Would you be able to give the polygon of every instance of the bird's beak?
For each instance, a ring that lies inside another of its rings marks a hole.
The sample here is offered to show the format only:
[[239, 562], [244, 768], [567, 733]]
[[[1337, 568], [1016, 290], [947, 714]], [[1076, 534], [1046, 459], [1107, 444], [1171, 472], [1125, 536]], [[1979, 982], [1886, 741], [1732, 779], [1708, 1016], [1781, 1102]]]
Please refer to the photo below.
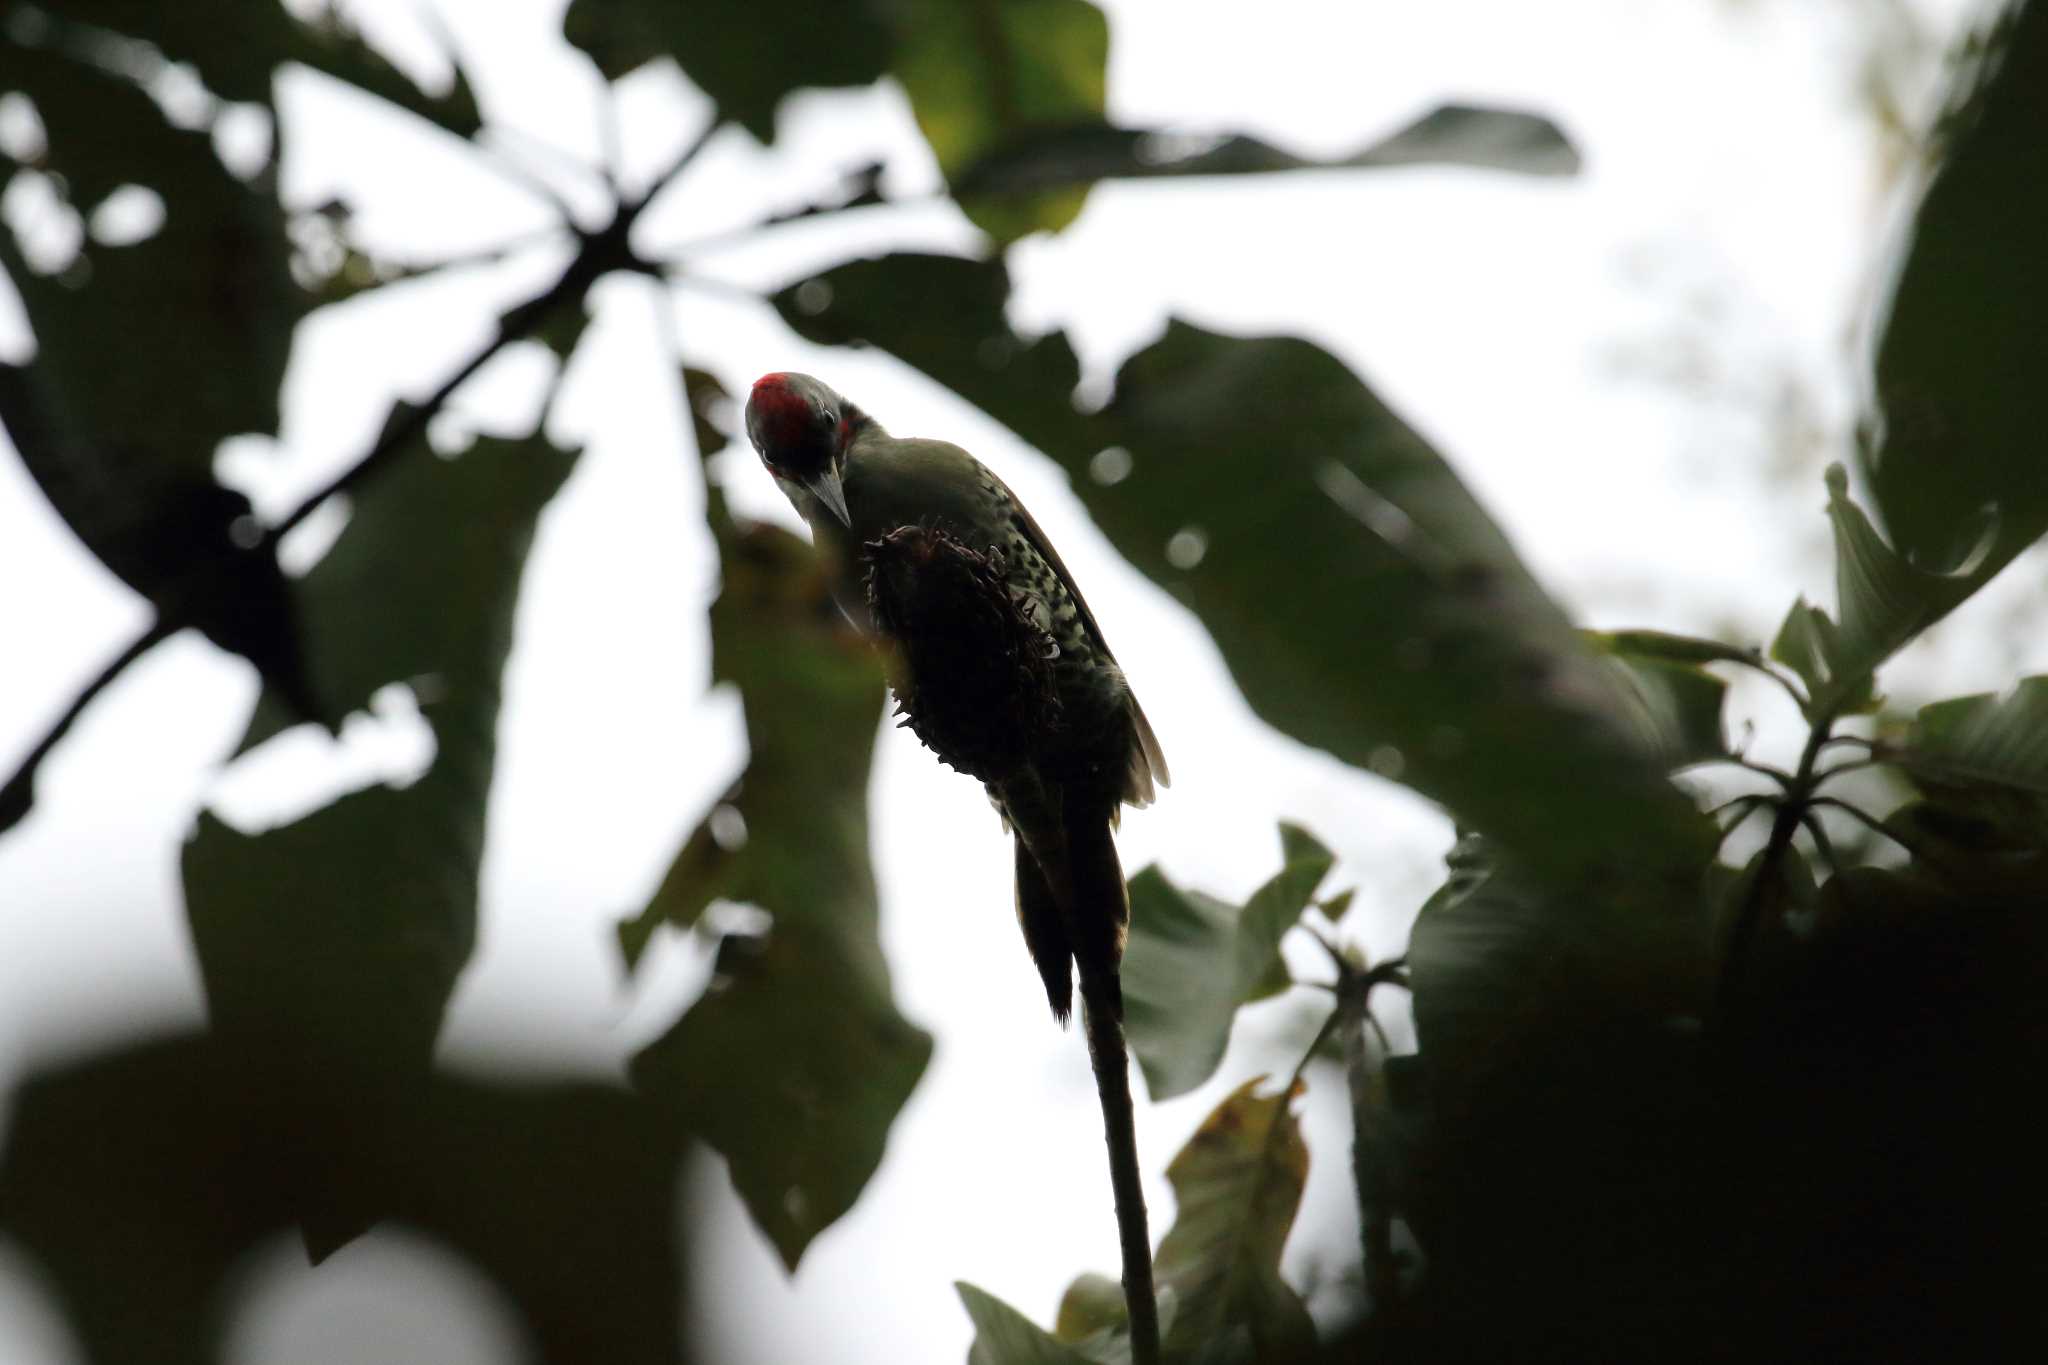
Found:
[[836, 470], [828, 468], [816, 477], [805, 482], [805, 487], [845, 525], [850, 529], [850, 516], [845, 500], [840, 476]]

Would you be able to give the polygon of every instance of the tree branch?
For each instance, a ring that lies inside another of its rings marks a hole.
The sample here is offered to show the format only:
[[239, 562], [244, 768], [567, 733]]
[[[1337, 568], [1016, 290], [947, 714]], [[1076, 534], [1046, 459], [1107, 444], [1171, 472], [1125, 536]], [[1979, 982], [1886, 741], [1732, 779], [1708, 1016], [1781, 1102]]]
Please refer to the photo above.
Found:
[[32, 805], [34, 777], [42, 761], [66, 735], [87, 707], [131, 664], [175, 631], [177, 627], [159, 616], [150, 627], [124, 647], [73, 699], [65, 711], [36, 745], [30, 750], [0, 793], [0, 832], [10, 828], [26, 816]]

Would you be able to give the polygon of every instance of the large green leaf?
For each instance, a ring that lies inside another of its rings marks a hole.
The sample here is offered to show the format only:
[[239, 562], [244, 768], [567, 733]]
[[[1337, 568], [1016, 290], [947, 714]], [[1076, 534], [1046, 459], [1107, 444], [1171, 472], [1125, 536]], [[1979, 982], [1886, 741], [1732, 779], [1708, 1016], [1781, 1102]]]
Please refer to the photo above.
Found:
[[732, 1178], [751, 1214], [792, 1272], [812, 1239], [849, 1209], [880, 1163], [887, 1132], [930, 1060], [931, 1038], [897, 1013], [888, 995], [846, 965], [841, 944], [801, 920], [758, 938], [729, 935], [721, 944], [718, 970], [706, 992], [663, 1037], [633, 1058], [633, 1083], [726, 1157]]
[[87, 1359], [197, 1365], [220, 1359], [221, 1307], [255, 1251], [291, 1225], [307, 1148], [327, 1151], [321, 1178], [334, 1188], [370, 1191], [395, 1220], [422, 1230], [491, 1276], [525, 1329], [534, 1360], [553, 1365], [673, 1365], [680, 1353], [681, 1222], [675, 1217], [676, 1144], [640, 1105], [616, 1088], [582, 1084], [503, 1084], [437, 1075], [385, 1094], [341, 1144], [280, 1101], [270, 1072], [213, 1036], [170, 1038], [75, 1062], [30, 1078], [14, 1098], [0, 1182], [0, 1226], [51, 1277]]
[[[501, 682], [521, 573], [536, 519], [572, 467], [573, 457], [536, 437], [525, 441], [481, 440], [459, 460], [440, 460], [420, 448], [366, 490], [335, 546], [300, 584], [312, 660], [325, 693], [355, 703], [386, 682], [411, 681], [438, 745], [432, 768], [410, 788], [363, 790], [289, 826], [250, 836], [205, 815], [182, 857], [186, 904], [213, 1022], [226, 1035], [286, 1059], [282, 1083], [321, 1101], [425, 1070], [452, 986], [473, 948], [486, 799], [493, 769]], [[358, 1230], [363, 1214], [325, 1209], [308, 1235], [322, 1248]], [[263, 703], [251, 723], [252, 737], [266, 732], [279, 708]]]
[[162, 226], [144, 241], [118, 247], [85, 242], [80, 260], [55, 277], [30, 268], [8, 232], [0, 231], [0, 257], [26, 305], [52, 404], [83, 447], [54, 453], [67, 467], [46, 469], [33, 451], [22, 452], [62, 513], [97, 550], [94, 522], [121, 519], [119, 508], [97, 511], [86, 499], [136, 498], [124, 484], [151, 488], [178, 473], [192, 480], [209, 474], [216, 445], [228, 435], [276, 430], [279, 386], [304, 298], [293, 284], [281, 209], [263, 189], [235, 179], [217, 159], [207, 130], [176, 128], [129, 78], [50, 48], [19, 48], [0, 34], [0, 49], [11, 53], [3, 86], [29, 95], [48, 134], [43, 170], [61, 176], [71, 206], [87, 214], [123, 185], [143, 185], [164, 201]]
[[784, 96], [800, 88], [869, 84], [883, 74], [889, 51], [888, 11], [871, 0], [819, 5], [780, 0], [572, 0], [562, 21], [567, 40], [590, 56], [606, 77], [614, 79], [659, 56], [673, 56], [693, 82], [717, 103], [721, 116], [739, 123], [765, 144], [773, 140], [775, 110]]
[[1959, 95], [1942, 137], [1945, 154], [1918, 207], [1904, 260], [1896, 276], [1876, 353], [1876, 408], [1861, 453], [1879, 511], [1897, 549], [1915, 566], [1939, 570], [1968, 560], [1990, 530], [1973, 583], [1981, 583], [2048, 529], [2048, 460], [2043, 459], [2044, 406], [2040, 378], [2048, 368], [2048, 210], [2048, 179], [2038, 173], [2048, 131], [2048, 7], [2038, 2], [2006, 6], [1992, 34], [1958, 70]]
[[[919, 125], [948, 178], [967, 173], [989, 152], [1034, 132], [1101, 120], [1105, 104], [1108, 28], [1102, 12], [1088, 0], [903, 0], [892, 70], [906, 90]], [[956, 184], [963, 208], [977, 224], [1002, 243], [1036, 230], [1058, 231], [1077, 216], [1087, 195], [1085, 183], [994, 199], [976, 197]]]
[[1981, 587], [2006, 561], [1992, 554], [1993, 541], [1981, 523], [1976, 549], [1951, 569], [1937, 572], [1915, 565], [1886, 542], [1849, 495], [1846, 471], [1838, 464], [1827, 469], [1828, 513], [1833, 530], [1838, 620], [1801, 599], [1795, 601], [1772, 647], [1772, 656], [1792, 668], [1806, 685], [1810, 720], [1874, 707], [1874, 672], [1878, 665]]
[[2037, 897], [2048, 883], [2048, 676], [2024, 679], [2007, 692], [1950, 699], [1922, 708], [1898, 748], [1888, 751], [1926, 797], [1888, 816], [1888, 826], [1907, 842], [1919, 870], [1935, 874], [1944, 885], [1982, 897], [2017, 903], [2022, 897]]
[[931, 1037], [896, 1012], [878, 939], [878, 905], [867, 845], [866, 800], [870, 758], [883, 698], [879, 662], [833, 606], [816, 558], [802, 540], [776, 527], [734, 522], [715, 488], [709, 514], [724, 568], [723, 587], [710, 612], [714, 679], [738, 686], [748, 720], [749, 761], [736, 790], [693, 833], [650, 904], [619, 932], [630, 965], [660, 923], [691, 927], [712, 898], [751, 902], [774, 917], [766, 937], [727, 936], [712, 985], [666, 1034], [633, 1059], [634, 1082], [722, 1153], [754, 1219], [792, 1270], [813, 1238], [850, 1207], [880, 1162], [887, 1132], [929, 1060]]
[[1291, 1106], [1300, 1088], [1259, 1096], [1260, 1076], [1235, 1090], [1207, 1117], [1167, 1169], [1177, 1202], [1176, 1220], [1160, 1243], [1154, 1266], [1159, 1284], [1172, 1293], [1177, 1310], [1163, 1343], [1168, 1355], [1214, 1358], [1290, 1358], [1314, 1342], [1314, 1328], [1299, 1295], [1280, 1277], [1279, 1262], [1299, 1205], [1308, 1170], [1308, 1152]]
[[1569, 879], [1595, 871], [1652, 884], [1704, 862], [1710, 835], [1692, 804], [1664, 776], [1661, 759], [1621, 718], [1626, 698], [1619, 679], [1584, 645], [1524, 568], [1505, 538], [1436, 453], [1334, 357], [1296, 338], [1228, 338], [1179, 322], [1122, 367], [1114, 400], [1100, 413], [1077, 412], [1073, 397], [1080, 369], [1063, 333], [1025, 341], [1004, 320], [1009, 278], [1000, 264], [906, 254], [844, 265], [776, 297], [785, 318], [806, 337], [825, 343], [865, 342], [886, 349], [979, 405], [1068, 469], [1102, 527], [1135, 565], [1171, 590], [1206, 624], [1250, 703], [1268, 722], [1357, 766], [1400, 770], [1403, 780], [1514, 847], [1535, 869]]
[[163, 222], [148, 239], [118, 246], [86, 239], [77, 258], [55, 275], [35, 267], [12, 233], [0, 227], [0, 262], [25, 304], [38, 355], [29, 367], [0, 366], [0, 415], [28, 469], [60, 515], [103, 562], [175, 624], [195, 624], [217, 643], [249, 657], [306, 714], [320, 710], [305, 688], [286, 588], [243, 496], [214, 484], [211, 465], [221, 440], [241, 433], [274, 431], [293, 327], [308, 301], [292, 282], [281, 210], [267, 194], [232, 177], [215, 156], [207, 132], [173, 127], [130, 78], [51, 48], [21, 46], [10, 29], [0, 33], [7, 73], [0, 86], [29, 94], [48, 133], [46, 170], [79, 213], [89, 213], [122, 186], [146, 186], [164, 204]]
[[1494, 1075], [1513, 1072], [1516, 1058], [1543, 1038], [1545, 1016], [1567, 990], [1561, 955], [1555, 951], [1556, 918], [1546, 897], [1501, 871], [1485, 840], [1468, 834], [1446, 855], [1447, 880], [1423, 905], [1412, 928], [1408, 950], [1417, 1036], [1435, 1101], [1456, 1111], [1466, 1096], [1484, 1096]]
[[1288, 847], [1286, 864], [1241, 907], [1175, 886], [1156, 868], [1143, 869], [1130, 883], [1131, 919], [1129, 942], [1122, 969], [1126, 1034], [1155, 1102], [1183, 1094], [1206, 1082], [1222, 1059], [1238, 1006], [1271, 992], [1277, 966], [1285, 979], [1279, 956], [1279, 940], [1297, 921], [1335, 861], [1332, 854], [1301, 829], [1283, 825]]
[[1627, 646], [1628, 633], [1622, 636], [1594, 636], [1594, 641], [1611, 651], [1615, 665], [1627, 687], [1628, 717], [1641, 729], [1641, 745], [1662, 755], [1666, 766], [1675, 769], [1727, 756], [1728, 752], [1722, 714], [1727, 684], [1696, 664], [1676, 662], [1660, 654], [1638, 654]]
[[1574, 1039], [1615, 1027], [1628, 1030], [1699, 1009], [1699, 956], [1715, 906], [1706, 897], [1726, 884], [1709, 863], [1660, 915], [1629, 914], [1627, 903], [1590, 893], [1560, 894], [1483, 836], [1465, 833], [1446, 855], [1447, 879], [1423, 904], [1411, 932], [1407, 954], [1420, 1059], [1434, 1113], [1455, 1119], [1530, 1101], [1529, 1068], [1554, 1064]]
[[1088, 122], [1032, 132], [999, 146], [953, 177], [954, 190], [961, 195], [1037, 192], [1086, 184], [1102, 179], [1139, 179], [1223, 176], [1307, 170], [1375, 169], [1427, 164], [1456, 165], [1540, 175], [1570, 175], [1579, 169], [1579, 156], [1565, 135], [1548, 119], [1526, 112], [1461, 105], [1442, 105], [1394, 133], [1346, 155], [1325, 158], [1305, 157], [1244, 134], [1198, 137]]
[[[295, 585], [309, 662], [318, 692], [332, 709], [343, 712], [361, 707], [377, 689], [390, 682], [412, 682], [442, 751], [437, 770], [451, 757], [476, 768], [466, 777], [479, 803], [488, 781], [501, 666], [511, 643], [512, 613], [523, 564], [539, 514], [567, 478], [576, 457], [536, 433], [522, 439], [480, 437], [457, 459], [438, 457], [421, 434], [398, 450], [378, 477], [362, 486], [350, 522], [327, 555]], [[291, 718], [266, 697], [242, 742], [244, 749], [265, 740]], [[404, 421], [405, 405], [398, 406], [389, 421]]]
[[2048, 800], [2048, 677], [2025, 678], [2004, 694], [1982, 694], [1946, 700], [1920, 709], [1896, 758], [1914, 774], [1945, 783], [1996, 785]]

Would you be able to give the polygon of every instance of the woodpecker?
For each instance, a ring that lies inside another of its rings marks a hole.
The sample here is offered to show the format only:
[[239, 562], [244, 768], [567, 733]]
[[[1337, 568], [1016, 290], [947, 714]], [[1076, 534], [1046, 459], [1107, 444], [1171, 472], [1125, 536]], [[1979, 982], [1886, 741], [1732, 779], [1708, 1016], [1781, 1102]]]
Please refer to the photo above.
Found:
[[[1069, 571], [1033, 517], [1003, 481], [966, 451], [944, 441], [895, 438], [860, 408], [811, 375], [777, 372], [755, 382], [745, 411], [748, 434], [764, 465], [812, 531], [840, 607], [855, 624], [898, 647], [912, 660], [944, 655], [943, 642], [889, 637], [905, 624], [875, 610], [872, 576], [916, 573], [919, 557], [891, 553], [909, 528], [992, 565], [1022, 616], [1038, 631], [1049, 665], [1057, 721], [1021, 738], [1016, 761], [988, 767], [940, 754], [979, 777], [1014, 838], [1018, 920], [1056, 1018], [1064, 1023], [1072, 1007], [1072, 975], [1078, 966], [1085, 1003], [1122, 1018], [1118, 969], [1128, 928], [1128, 898], [1112, 837], [1121, 805], [1146, 806], [1170, 777], [1158, 741]], [[918, 628], [941, 633], [953, 625], [926, 612]]]
[[814, 377], [777, 371], [755, 382], [745, 411], [748, 435], [764, 465], [810, 528], [839, 606], [855, 624], [883, 639], [893, 687], [921, 739], [947, 762], [978, 777], [1013, 836], [1017, 916], [1056, 1020], [1066, 1023], [1078, 972], [1086, 1038], [1102, 1111], [1120, 1240], [1133, 1365], [1158, 1365], [1160, 1335], [1124, 1034], [1119, 968], [1128, 929], [1129, 901], [1112, 835], [1122, 805], [1146, 806], [1170, 778], [1158, 741], [1074, 581], [1043, 531], [1008, 486], [966, 451], [942, 441], [892, 438], [878, 422]]

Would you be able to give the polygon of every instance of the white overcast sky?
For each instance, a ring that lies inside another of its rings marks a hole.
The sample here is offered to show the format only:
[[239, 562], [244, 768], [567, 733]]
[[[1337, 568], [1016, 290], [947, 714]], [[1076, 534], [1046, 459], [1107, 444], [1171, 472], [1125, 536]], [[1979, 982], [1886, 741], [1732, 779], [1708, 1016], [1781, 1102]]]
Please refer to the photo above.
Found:
[[[1863, 27], [1890, 7], [1858, 0], [1442, 0], [1430, 5], [1111, 1], [1111, 113], [1133, 123], [1252, 132], [1304, 153], [1345, 151], [1448, 98], [1525, 105], [1556, 117], [1587, 157], [1572, 181], [1432, 170], [1099, 188], [1072, 229], [1013, 249], [1020, 326], [1068, 329], [1090, 373], [1104, 379], [1173, 312], [1220, 330], [1304, 334], [1353, 365], [1448, 455], [1559, 598], [1586, 624], [1719, 631], [1766, 642], [1795, 591], [1831, 600], [1819, 469], [1847, 452], [1861, 331], [1904, 195], [1859, 90]], [[710, 551], [655, 319], [668, 306], [690, 356], [738, 387], [769, 368], [816, 371], [903, 433], [957, 439], [1001, 472], [1031, 504], [1083, 584], [1170, 753], [1176, 786], [1124, 827], [1125, 863], [1238, 898], [1277, 866], [1276, 819], [1303, 821], [1342, 855], [1333, 885], [1361, 888], [1350, 929], [1377, 957], [1398, 951], [1449, 841], [1448, 821], [1426, 804], [1277, 735], [1250, 716], [1197, 623], [1109, 549], [1056, 469], [954, 397], [881, 357], [822, 352], [789, 338], [765, 307], [609, 281], [553, 425], [588, 450], [541, 526], [521, 601], [484, 868], [481, 945], [455, 996], [442, 1051], [454, 1066], [522, 1053], [535, 1068], [605, 1076], [667, 1026], [703, 978], [697, 954], [670, 943], [628, 987], [612, 952], [611, 925], [638, 905], [744, 752], [732, 698], [705, 694]], [[789, 1280], [706, 1158], [690, 1177], [704, 1203], [688, 1310], [720, 1361], [959, 1361], [971, 1333], [950, 1282], [968, 1278], [1045, 1322], [1074, 1273], [1117, 1266], [1095, 1104], [1080, 1038], [1052, 1027], [1012, 922], [1004, 837], [974, 788], [891, 730], [876, 758], [874, 842], [900, 1007], [939, 1041], [872, 1186]], [[203, 1013], [177, 886], [177, 847], [205, 805], [248, 827], [277, 822], [342, 787], [419, 768], [423, 727], [401, 704], [336, 744], [300, 733], [221, 772], [256, 689], [251, 669], [187, 634], [162, 647], [100, 701], [44, 770], [35, 815], [0, 843], [0, 1085], [39, 1062]], [[433, 286], [394, 290], [311, 320], [297, 338], [280, 442], [235, 442], [221, 468], [273, 515], [365, 447], [394, 395], [422, 396], [561, 260], [545, 252]], [[467, 1271], [419, 1240], [378, 1233], [311, 1273], [282, 1244], [257, 1260], [231, 1361], [520, 1360], [516, 1335]], [[303, 73], [283, 81], [287, 193], [298, 203], [345, 195], [370, 241], [409, 260], [487, 246], [545, 223], [540, 207], [433, 136]], [[0, 761], [10, 762], [146, 617], [146, 609], [76, 545], [11, 456], [0, 462]], [[790, 100], [772, 153], [727, 129], [646, 226], [651, 248], [809, 199], [843, 169], [884, 157], [894, 193], [929, 191], [937, 177], [898, 91], [888, 87]], [[590, 160], [601, 146], [593, 75], [556, 37], [561, 0], [437, 0], [492, 119]], [[1902, 699], [1987, 688], [2048, 665], [2048, 644], [1998, 638], [1990, 624], [2034, 606], [2041, 560], [2030, 555], [1892, 676]], [[970, 249], [972, 229], [931, 205], [806, 227], [699, 260], [704, 272], [755, 286], [886, 246]], [[1139, 1115], [1157, 1236], [1173, 1216], [1163, 1166], [1219, 1095], [1298, 1048], [1318, 1001], [1304, 993], [1248, 1012], [1215, 1083]], [[1286, 1267], [1299, 1283], [1328, 1281], [1356, 1254], [1336, 1087], [1318, 1074], [1307, 1108], [1314, 1173]], [[620, 96], [629, 173], [658, 167], [703, 121], [706, 102], [670, 68], [629, 79]], [[552, 362], [528, 348], [505, 355], [463, 393], [439, 434], [530, 426]], [[77, 1361], [21, 1258], [0, 1241], [0, 1361]], [[415, 0], [345, 4], [399, 60], [432, 74], [438, 48]], [[719, 463], [738, 508], [794, 522], [748, 452]], [[1765, 754], [1790, 734], [1769, 698], [1738, 691]], [[1972, 0], [1914, 0], [1938, 51]], [[0, 354], [24, 353], [18, 310], [0, 298]]]

